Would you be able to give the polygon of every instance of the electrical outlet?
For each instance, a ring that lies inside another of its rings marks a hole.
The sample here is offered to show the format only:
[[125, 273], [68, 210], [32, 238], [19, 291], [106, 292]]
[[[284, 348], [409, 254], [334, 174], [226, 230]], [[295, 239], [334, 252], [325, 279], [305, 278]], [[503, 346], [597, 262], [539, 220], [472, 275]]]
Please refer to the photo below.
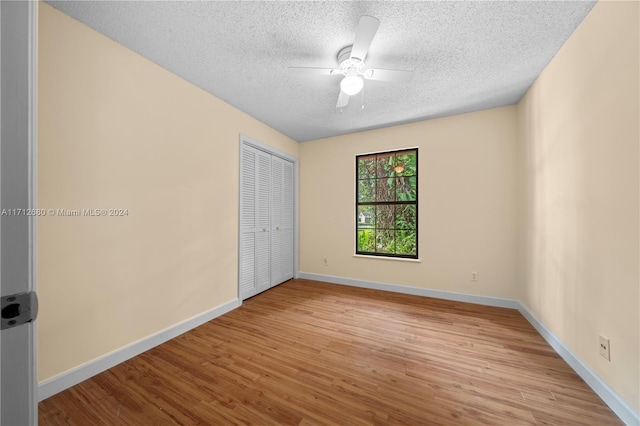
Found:
[[324, 258], [323, 263], [324, 261], [324, 266], [328, 266], [328, 259], [326, 258]]
[[607, 360], [610, 361], [610, 339], [602, 335], [599, 335], [599, 351], [601, 356]]
[[473, 271], [472, 273], [471, 271], [471, 281], [478, 282], [479, 280], [479, 276], [477, 271]]

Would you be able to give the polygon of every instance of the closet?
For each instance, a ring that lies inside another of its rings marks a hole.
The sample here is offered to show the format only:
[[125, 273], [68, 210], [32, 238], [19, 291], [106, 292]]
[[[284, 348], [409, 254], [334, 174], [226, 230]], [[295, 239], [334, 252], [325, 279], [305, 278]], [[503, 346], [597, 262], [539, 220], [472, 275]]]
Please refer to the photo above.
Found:
[[294, 165], [292, 161], [245, 143], [243, 139], [241, 143], [240, 204], [239, 278], [239, 298], [243, 300], [294, 277]]

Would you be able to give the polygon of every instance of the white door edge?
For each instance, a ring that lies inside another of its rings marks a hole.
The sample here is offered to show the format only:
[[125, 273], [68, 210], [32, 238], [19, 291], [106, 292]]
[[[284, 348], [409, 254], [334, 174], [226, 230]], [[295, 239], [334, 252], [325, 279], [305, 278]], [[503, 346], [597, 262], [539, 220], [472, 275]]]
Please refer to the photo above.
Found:
[[[36, 205], [37, 192], [36, 188], [37, 90], [37, 45], [38, 1], [23, 2], [1, 2], [0, 9], [0, 34], [4, 33], [2, 51], [0, 58], [0, 80], [5, 90], [0, 93], [4, 109], [0, 106], [0, 128], [4, 137], [1, 144], [14, 143], [12, 149], [5, 151], [6, 158], [0, 158], [6, 164], [15, 164], [16, 168], [23, 167], [24, 172], [15, 176], [2, 170], [4, 187], [11, 196], [3, 201], [3, 207], [25, 209], [21, 214], [27, 219], [18, 223], [17, 230], [9, 238], [6, 234], [6, 222], [0, 226], [0, 238], [6, 246], [0, 254], [4, 260], [0, 266], [0, 275], [5, 278], [2, 283], [2, 295], [36, 290], [36, 217], [31, 214]], [[0, 349], [2, 370], [0, 393], [0, 423], [38, 425], [37, 390], [36, 328], [33, 322], [0, 332], [3, 337]], [[20, 243], [12, 262], [6, 262], [7, 247], [11, 248], [14, 242]], [[13, 365], [20, 365], [14, 372]]]

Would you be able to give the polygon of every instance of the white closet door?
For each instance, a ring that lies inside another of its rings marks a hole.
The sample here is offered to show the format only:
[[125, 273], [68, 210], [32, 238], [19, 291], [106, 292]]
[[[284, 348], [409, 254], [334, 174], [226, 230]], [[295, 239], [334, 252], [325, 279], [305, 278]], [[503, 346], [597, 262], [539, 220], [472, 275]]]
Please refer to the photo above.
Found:
[[269, 216], [271, 155], [247, 146], [243, 146], [242, 151], [241, 197], [240, 226], [240, 248], [239, 265], [240, 299], [246, 299], [270, 287], [269, 242], [270, 227]]
[[270, 229], [271, 225], [270, 210], [271, 163], [271, 155], [262, 151], [256, 150], [258, 154], [257, 175], [257, 195], [256, 200], [257, 204], [256, 213], [257, 211], [256, 248], [256, 294], [269, 288], [271, 283], [270, 278]]
[[240, 201], [239, 295], [243, 300], [294, 277], [294, 163], [252, 146], [243, 144], [241, 152]]
[[288, 161], [283, 161], [283, 165], [282, 184], [283, 188], [282, 203], [281, 234], [281, 247], [282, 245], [281, 257], [282, 261], [281, 266], [281, 282], [294, 278], [294, 164]]
[[271, 235], [271, 287], [293, 278], [293, 163], [274, 156], [272, 160], [271, 209], [272, 230]]
[[275, 286], [283, 281], [280, 281], [282, 258], [281, 223], [282, 211], [282, 160], [277, 157], [272, 157], [271, 204], [271, 217], [272, 221], [271, 236], [271, 286]]
[[240, 196], [241, 200], [240, 205], [240, 225], [239, 288], [240, 298], [244, 299], [255, 294], [255, 241], [256, 219], [256, 176], [257, 154], [256, 150], [243, 145], [241, 162], [242, 170], [240, 178]]

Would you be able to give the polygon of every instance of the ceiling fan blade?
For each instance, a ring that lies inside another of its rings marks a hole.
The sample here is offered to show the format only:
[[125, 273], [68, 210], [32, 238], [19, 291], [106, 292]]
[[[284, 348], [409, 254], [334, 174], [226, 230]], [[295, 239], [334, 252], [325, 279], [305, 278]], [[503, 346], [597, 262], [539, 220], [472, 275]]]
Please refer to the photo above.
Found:
[[370, 46], [379, 26], [380, 22], [377, 18], [365, 15], [360, 18], [359, 24], [351, 51], [350, 58], [356, 58], [364, 61]]
[[337, 69], [328, 68], [306, 67], [288, 67], [289, 72], [294, 74], [315, 75], [329, 76], [334, 75], [342, 75], [341, 70]]
[[344, 107], [348, 104], [349, 100], [349, 95], [345, 94], [341, 89], [339, 95], [336, 105], [336, 108], [340, 108]]
[[383, 81], [404, 84], [410, 82], [413, 77], [414, 73], [413, 71], [396, 70], [378, 69], [370, 69], [365, 71], [365, 77], [371, 80]]

